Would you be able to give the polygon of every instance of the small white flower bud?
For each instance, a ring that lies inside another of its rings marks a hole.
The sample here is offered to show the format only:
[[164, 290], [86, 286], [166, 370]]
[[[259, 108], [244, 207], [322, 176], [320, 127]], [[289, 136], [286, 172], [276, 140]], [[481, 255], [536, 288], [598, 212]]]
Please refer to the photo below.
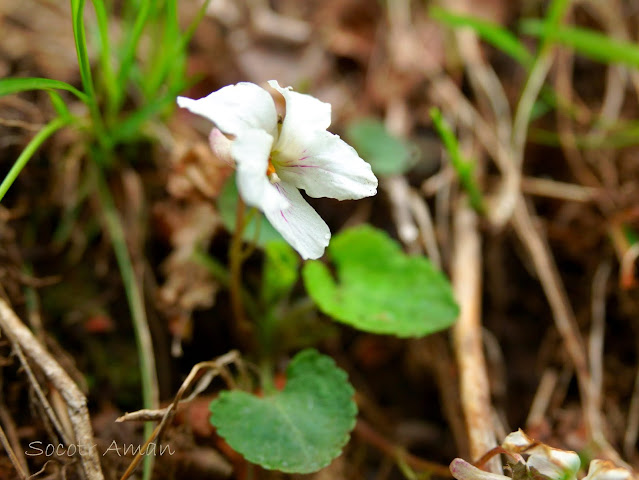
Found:
[[227, 137], [217, 128], [213, 128], [209, 136], [209, 142], [214, 155], [219, 159], [232, 166], [235, 166], [235, 162], [232, 156], [231, 151], [232, 141]]
[[453, 477], [458, 480], [511, 480], [510, 478], [504, 475], [488, 472], [480, 469], [460, 458], [455, 458], [450, 464], [449, 468]]
[[612, 462], [603, 460], [592, 460], [590, 464], [587, 476], [582, 479], [585, 480], [632, 480], [633, 477], [630, 471], [624, 468], [616, 467]]

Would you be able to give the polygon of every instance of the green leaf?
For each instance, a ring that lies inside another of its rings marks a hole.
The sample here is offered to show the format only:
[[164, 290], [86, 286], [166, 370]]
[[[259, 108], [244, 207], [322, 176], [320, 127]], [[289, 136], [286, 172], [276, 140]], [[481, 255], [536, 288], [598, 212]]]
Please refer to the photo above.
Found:
[[292, 473], [312, 473], [326, 466], [341, 453], [341, 449], [348, 441], [350, 431], [354, 428], [357, 408], [353, 400], [354, 391], [347, 379], [346, 373], [337, 367], [332, 359], [311, 349], [302, 351], [291, 362], [286, 370], [287, 382], [283, 390], [260, 398], [243, 391], [225, 391], [209, 405], [212, 413], [211, 421], [219, 433], [231, 446], [248, 460], [265, 468]]
[[127, 88], [126, 88], [130, 73], [135, 63], [135, 57], [141, 36], [147, 24], [148, 17], [155, 5], [155, 0], [142, 0], [136, 11], [136, 17], [133, 24], [126, 32], [120, 64], [120, 68], [116, 79], [118, 87], [116, 91], [117, 95], [115, 103], [118, 107], [122, 105]]
[[639, 47], [634, 43], [615, 39], [602, 33], [587, 29], [576, 27], [567, 27], [561, 26], [552, 29], [547, 27], [545, 22], [536, 20], [526, 20], [521, 23], [521, 29], [522, 33], [547, 39], [572, 48], [578, 53], [593, 60], [605, 63], [621, 63], [635, 68], [639, 68]]
[[443, 117], [440, 110], [434, 106], [430, 111], [434, 126], [442, 140], [450, 161], [457, 174], [462, 185], [468, 194], [472, 207], [480, 213], [484, 211], [484, 204], [483, 197], [475, 176], [475, 162], [465, 159], [461, 152], [458, 142], [451, 127]]
[[302, 272], [307, 291], [323, 312], [337, 320], [362, 330], [380, 334], [392, 334], [401, 337], [421, 337], [446, 328], [453, 324], [458, 314], [458, 308], [448, 281], [442, 273], [436, 270], [426, 258], [405, 255], [398, 244], [385, 233], [370, 226], [363, 226], [342, 232], [333, 239], [327, 250], [337, 270], [337, 282], [333, 279], [327, 266], [318, 261], [306, 262]]
[[266, 244], [265, 251], [261, 296], [265, 305], [272, 305], [279, 300], [288, 294], [298, 278], [298, 270], [300, 262], [300, 257], [285, 241], [271, 241]]
[[386, 176], [405, 173], [412, 167], [414, 158], [413, 151], [405, 142], [390, 134], [379, 120], [371, 118], [364, 118], [349, 125], [345, 135], [364, 160], [370, 164], [375, 174], [382, 176]]
[[84, 10], [85, 0], [71, 0], [71, 8], [74, 37], [76, 48], [76, 53], [82, 82], [84, 90], [90, 100], [91, 104], [95, 106], [95, 94], [91, 71], [90, 61], [89, 59], [85, 31], [84, 16]]
[[22, 170], [33, 156], [39, 147], [54, 133], [61, 128], [68, 124], [69, 120], [66, 118], [59, 117], [54, 119], [43, 127], [33, 138], [20, 154], [7, 174], [0, 185], [0, 202]]
[[89, 97], [71, 85], [61, 81], [45, 78], [29, 77], [27, 78], [8, 78], [0, 80], [0, 97], [25, 91], [32, 90], [65, 90], [72, 93], [85, 103], [87, 103]]
[[500, 25], [476, 17], [461, 15], [450, 12], [438, 7], [434, 7], [430, 9], [430, 16], [435, 19], [453, 28], [460, 28], [467, 27], [473, 30], [484, 40], [513, 58], [521, 64], [528, 67], [534, 59], [522, 42], [512, 33]]
[[[238, 192], [234, 174], [228, 180], [218, 198], [218, 207], [224, 226], [231, 232], [235, 231], [236, 213], [236, 209], [238, 198]], [[264, 247], [267, 242], [275, 240], [283, 240], [281, 236], [271, 225], [265, 217], [258, 212], [258, 219], [252, 218], [244, 230], [243, 239], [250, 242], [255, 240], [258, 246]], [[257, 227], [260, 231], [255, 231]]]

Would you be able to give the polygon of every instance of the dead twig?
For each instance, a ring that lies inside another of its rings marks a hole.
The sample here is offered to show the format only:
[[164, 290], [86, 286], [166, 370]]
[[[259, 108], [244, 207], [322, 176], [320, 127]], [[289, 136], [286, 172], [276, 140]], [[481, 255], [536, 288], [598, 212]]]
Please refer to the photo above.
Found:
[[[213, 361], [197, 363], [184, 381], [170, 405], [164, 409], [158, 410], [143, 410], [125, 415], [117, 419], [118, 422], [136, 420], [161, 420], [122, 476], [120, 480], [126, 480], [133, 472], [142, 459], [149, 446], [160, 439], [165, 428], [176, 412], [178, 405], [182, 402], [182, 398], [194, 382], [198, 381], [193, 391], [183, 402], [187, 402], [203, 391], [217, 375], [221, 375], [231, 387], [235, 384], [226, 371], [226, 367], [233, 363], [241, 364], [239, 352], [233, 350]], [[202, 370], [210, 370], [199, 380], [198, 376]]]
[[419, 231], [423, 249], [426, 253], [433, 265], [440, 269], [442, 268], [442, 262], [432, 218], [429, 208], [425, 201], [417, 191], [411, 190], [409, 198], [409, 207], [414, 218]]
[[[468, 432], [471, 458], [477, 459], [497, 445], [492, 418], [489, 385], [484, 355], [481, 328], [481, 258], [480, 237], [477, 227], [477, 215], [462, 199], [454, 213], [454, 248], [451, 274], [453, 286], [460, 309], [460, 314], [453, 330], [454, 347], [460, 374], [460, 395]], [[501, 473], [501, 466], [497, 460], [489, 462], [488, 468], [495, 473]]]
[[381, 180], [381, 186], [386, 192], [390, 202], [391, 208], [391, 213], [396, 226], [399, 238], [406, 247], [409, 253], [416, 253], [419, 249], [418, 243], [419, 231], [411, 215], [409, 202], [410, 190], [409, 184], [404, 176], [395, 176]]
[[576, 322], [574, 314], [550, 250], [537, 228], [533, 224], [531, 211], [523, 199], [520, 199], [512, 219], [513, 226], [520, 240], [528, 251], [536, 270], [552, 311], [556, 327], [566, 347], [567, 352], [574, 366], [582, 399], [586, 424], [593, 440], [607, 452], [609, 446], [603, 435], [602, 428], [601, 414], [597, 402], [597, 395], [593, 388], [592, 377], [590, 371], [583, 339]]
[[521, 188], [523, 193], [568, 201], [579, 202], [593, 202], [601, 193], [601, 189], [592, 187], [587, 187], [579, 185], [545, 178], [527, 177], [523, 177], [521, 181]]
[[15, 453], [13, 448], [4, 431], [0, 425], [0, 442], [5, 450], [18, 475], [20, 479], [27, 479], [27, 474], [24, 469], [22, 463], [18, 458]]
[[[78, 445], [93, 446], [93, 433], [89, 417], [86, 398], [77, 386], [68, 375], [34, 337], [30, 330], [23, 324], [4, 299], [0, 298], [0, 327], [12, 344], [22, 349], [28, 358], [40, 367], [44, 374], [51, 383], [62, 395], [65, 400], [74, 431], [75, 441]], [[77, 454], [87, 480], [103, 480], [103, 476], [96, 448], [85, 448], [82, 455]]]
[[10, 445], [13, 449], [14, 456], [24, 472], [29, 476], [29, 470], [25, 455], [21, 447], [17, 430], [15, 424], [4, 403], [0, 403], [0, 420], [4, 428], [6, 437]]
[[392, 443], [382, 435], [378, 433], [369, 425], [364, 420], [359, 419], [356, 424], [353, 433], [366, 442], [372, 445], [393, 459], [398, 462], [402, 462], [413, 468], [428, 472], [442, 477], [449, 478], [452, 476], [447, 466], [419, 458], [409, 453], [402, 447]]
[[611, 272], [612, 266], [610, 261], [604, 261], [598, 267], [592, 280], [592, 298], [591, 302], [592, 318], [589, 342], [589, 358], [591, 378], [591, 392], [593, 407], [599, 414], [593, 417], [595, 424], [591, 426], [593, 439], [606, 457], [625, 467], [630, 468], [628, 464], [623, 461], [615, 449], [608, 441], [604, 432], [604, 418], [601, 412], [603, 404], [603, 376], [604, 372], [603, 361], [605, 329], [606, 313], [606, 288]]
[[26, 358], [20, 345], [14, 342], [13, 350], [20, 361], [22, 366], [33, 389], [47, 418], [51, 423], [57, 432], [64, 444], [70, 445], [73, 441], [70, 432], [66, 429], [64, 427], [61, 421], [56, 414], [54, 409], [42, 389]]
[[627, 421], [627, 425], [623, 440], [623, 450], [626, 456], [629, 458], [636, 454], [636, 443], [639, 436], [639, 367], [636, 373], [632, 398], [630, 403]]
[[543, 373], [528, 414], [525, 424], [527, 429], [536, 429], [542, 423], [552, 399], [553, 393], [557, 385], [559, 378], [557, 371], [551, 368], [547, 368]]

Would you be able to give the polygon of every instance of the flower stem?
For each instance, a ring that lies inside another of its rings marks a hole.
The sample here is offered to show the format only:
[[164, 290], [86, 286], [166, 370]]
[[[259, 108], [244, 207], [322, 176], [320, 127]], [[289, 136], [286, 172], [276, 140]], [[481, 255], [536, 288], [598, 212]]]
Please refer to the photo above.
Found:
[[246, 207], [241, 198], [238, 198], [236, 217], [235, 230], [233, 234], [229, 250], [230, 276], [229, 291], [230, 289], [231, 302], [234, 318], [235, 316], [234, 331], [237, 339], [243, 347], [251, 348], [253, 332], [252, 326], [247, 317], [243, 302], [242, 289], [242, 265], [245, 259], [242, 249], [242, 235], [246, 226], [245, 215]]

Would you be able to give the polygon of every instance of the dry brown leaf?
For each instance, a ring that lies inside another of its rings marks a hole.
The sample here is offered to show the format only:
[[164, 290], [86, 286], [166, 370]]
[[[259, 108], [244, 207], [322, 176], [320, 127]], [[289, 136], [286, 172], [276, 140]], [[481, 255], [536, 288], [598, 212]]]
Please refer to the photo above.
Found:
[[169, 329], [174, 337], [181, 340], [189, 337], [191, 315], [194, 310], [213, 307], [219, 285], [206, 268], [192, 260], [192, 254], [196, 248], [206, 249], [219, 225], [218, 215], [210, 202], [204, 201], [184, 205], [168, 200], [155, 205], [153, 213], [160, 230], [166, 233], [173, 250], [161, 265], [161, 271], [165, 276], [165, 280], [158, 290], [157, 294], [159, 307], [169, 320]]

